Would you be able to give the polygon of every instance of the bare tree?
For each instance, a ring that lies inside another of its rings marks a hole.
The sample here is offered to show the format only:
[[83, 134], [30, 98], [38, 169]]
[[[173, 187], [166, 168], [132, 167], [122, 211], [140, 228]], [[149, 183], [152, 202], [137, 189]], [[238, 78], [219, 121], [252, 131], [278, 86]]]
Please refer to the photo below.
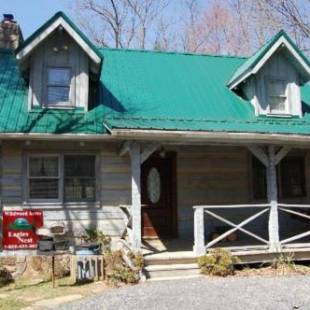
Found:
[[306, 51], [310, 51], [310, 0], [255, 0], [261, 3], [261, 5], [266, 7], [272, 17], [273, 18], [277, 18], [281, 23], [282, 27], [288, 31], [293, 35], [296, 42], [298, 46]]
[[250, 50], [248, 36], [247, 28], [242, 25], [237, 12], [232, 10], [232, 7], [228, 7], [227, 1], [216, 0], [210, 1], [208, 6], [203, 9], [199, 6], [199, 2], [196, 0], [185, 0], [186, 8], [188, 12], [187, 23], [185, 23], [185, 29], [182, 41], [183, 43], [183, 48], [185, 51], [209, 53], [220, 54], [248, 54]]
[[181, 45], [182, 43], [182, 49], [187, 52], [197, 52], [204, 43], [204, 37], [200, 34], [199, 24], [201, 17], [201, 12], [202, 12], [199, 0], [184, 0], [183, 4], [184, 6], [184, 15], [182, 21], [183, 26], [182, 31], [180, 35]]
[[93, 41], [103, 46], [110, 46], [120, 48], [130, 48], [170, 50], [178, 50], [193, 52], [225, 54], [248, 55], [254, 52], [280, 29], [285, 29], [292, 35], [299, 47], [305, 51], [310, 51], [310, 0], [170, 0], [77, 0], [72, 2], [80, 24]]
[[112, 46], [118, 48], [138, 47], [145, 50], [147, 43], [151, 44], [151, 39], [148, 38], [149, 31], [158, 22], [164, 9], [168, 4], [168, 0], [77, 0], [74, 5], [74, 11], [78, 18], [80, 24], [91, 38], [100, 45], [107, 46]]
[[[103, 46], [113, 45], [115, 47], [126, 47], [126, 43], [130, 40], [130, 25], [128, 22], [129, 9], [126, 0], [107, 0], [103, 1], [87, 0], [78, 0], [74, 8], [76, 13], [77, 14], [81, 25], [92, 39]], [[127, 37], [126, 34], [129, 34]]]
[[129, 6], [132, 10], [132, 14], [138, 22], [137, 33], [137, 38], [141, 49], [145, 49], [146, 40], [147, 36], [147, 32], [153, 22], [161, 16], [162, 11], [166, 8], [168, 4], [167, 0], [125, 0]]

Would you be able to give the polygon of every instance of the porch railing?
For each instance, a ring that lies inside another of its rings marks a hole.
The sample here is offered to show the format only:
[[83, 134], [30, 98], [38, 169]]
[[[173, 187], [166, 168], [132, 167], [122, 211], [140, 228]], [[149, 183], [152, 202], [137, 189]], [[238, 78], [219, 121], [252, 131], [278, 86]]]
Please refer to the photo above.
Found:
[[[278, 210], [288, 214], [296, 216], [296, 218], [303, 218], [309, 220], [310, 220], [310, 209], [310, 205], [300, 204], [288, 204], [278, 203]], [[309, 236], [310, 236], [310, 230], [300, 233], [298, 233], [282, 240], [280, 240], [280, 243], [281, 247], [290, 247], [288, 246], [300, 247], [305, 246], [310, 247], [310, 242], [308, 243], [292, 243]], [[301, 211], [307, 211], [305, 210], [309, 211], [309, 213], [308, 214]], [[310, 229], [310, 224], [309, 227]]]
[[[204, 255], [207, 250], [237, 231], [239, 231], [255, 239], [264, 245], [263, 246], [271, 251], [275, 251], [274, 243], [273, 245], [270, 241], [270, 236], [266, 239], [251, 231], [245, 227], [245, 226], [267, 213], [270, 221], [270, 214], [271, 204], [240, 204], [236, 205], [214, 205], [194, 206], [194, 251], [197, 256]], [[205, 215], [215, 219], [231, 228], [220, 234], [210, 241], [206, 243], [205, 238], [205, 229], [208, 223], [205, 223]], [[308, 209], [310, 212], [310, 205], [286, 204], [278, 203], [277, 206], [278, 211], [304, 218], [310, 220], [310, 214], [303, 213], [302, 210]], [[225, 211], [237, 209], [247, 210], [255, 209], [255, 213], [247, 217], [238, 223], [233, 222], [225, 217]], [[276, 251], [281, 251], [281, 247], [293, 246], [292, 242], [310, 236], [310, 230], [304, 231], [306, 232], [299, 233], [279, 241], [276, 247]], [[306, 246], [310, 247], [310, 243], [298, 244], [300, 246]], [[222, 210], [221, 215], [216, 211]], [[246, 248], [251, 248], [250, 246], [246, 246]], [[302, 211], [297, 211], [299, 209]]]

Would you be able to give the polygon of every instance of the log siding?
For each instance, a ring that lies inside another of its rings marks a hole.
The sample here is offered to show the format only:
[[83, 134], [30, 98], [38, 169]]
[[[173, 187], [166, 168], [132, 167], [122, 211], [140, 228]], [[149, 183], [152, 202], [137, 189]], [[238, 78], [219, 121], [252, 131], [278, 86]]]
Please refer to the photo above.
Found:
[[[30, 143], [20, 142], [9, 142], [3, 141], [1, 148], [1, 188], [2, 204], [4, 209], [19, 208], [39, 208], [44, 210], [45, 222], [60, 221], [66, 222], [71, 235], [79, 235], [86, 228], [97, 228], [112, 236], [120, 236], [124, 228], [124, 217], [118, 205], [131, 205], [131, 161], [128, 153], [124, 156], [118, 156], [119, 144], [103, 142], [86, 142], [82, 144], [78, 142], [50, 142], [36, 141]], [[193, 239], [193, 205], [261, 203], [252, 199], [251, 155], [246, 147], [216, 146], [165, 146], [166, 150], [176, 152], [177, 211], [179, 237]], [[47, 203], [39, 205], [29, 204], [25, 200], [25, 193], [24, 178], [26, 169], [25, 158], [28, 153], [62, 153], [96, 153], [98, 160], [97, 169], [97, 201], [93, 203]], [[310, 186], [308, 181], [310, 176], [309, 159], [309, 154], [308, 150], [296, 151], [305, 155], [306, 161], [306, 181], [307, 197], [293, 203], [306, 203], [310, 201]], [[280, 230], [283, 223], [290, 230], [297, 226], [297, 221], [287, 216], [282, 216], [280, 211]], [[240, 222], [242, 210], [231, 210], [227, 217], [236, 223]], [[253, 223], [252, 229], [262, 231], [262, 235], [266, 236], [264, 219], [263, 218]], [[206, 228], [207, 235], [217, 224], [211, 220]]]

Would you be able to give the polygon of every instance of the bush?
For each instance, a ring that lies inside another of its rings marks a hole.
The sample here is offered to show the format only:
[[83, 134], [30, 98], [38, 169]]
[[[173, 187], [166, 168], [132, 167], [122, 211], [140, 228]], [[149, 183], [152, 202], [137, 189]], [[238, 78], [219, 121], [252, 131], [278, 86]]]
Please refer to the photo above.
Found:
[[105, 235], [102, 231], [94, 229], [85, 229], [85, 235], [81, 236], [81, 237], [84, 242], [91, 243], [97, 243], [101, 246], [102, 252], [102, 253], [109, 252], [110, 252], [111, 248], [111, 239], [110, 237]]
[[136, 253], [132, 251], [130, 251], [129, 253], [128, 251], [128, 256], [132, 261], [135, 267], [140, 271], [143, 269], [144, 265], [144, 259], [142, 254], [138, 252], [139, 253]]
[[113, 251], [115, 252], [110, 252], [105, 254], [106, 276], [108, 284], [114, 285], [118, 285], [120, 283], [137, 283], [139, 280], [139, 270], [133, 270], [129, 267], [127, 266], [122, 257], [122, 252], [120, 251]]
[[294, 272], [296, 269], [296, 267], [294, 261], [294, 254], [292, 253], [281, 253], [278, 257], [274, 259], [271, 266], [272, 266], [272, 268], [276, 270], [283, 275], [293, 270]]
[[210, 250], [208, 254], [204, 256], [198, 257], [198, 263], [202, 274], [219, 276], [223, 276], [223, 277], [234, 274], [234, 264], [238, 260], [232, 256], [230, 252], [224, 249], [218, 248]]
[[4, 267], [0, 267], [0, 287], [2, 287], [13, 282], [14, 282], [14, 280], [11, 273]]

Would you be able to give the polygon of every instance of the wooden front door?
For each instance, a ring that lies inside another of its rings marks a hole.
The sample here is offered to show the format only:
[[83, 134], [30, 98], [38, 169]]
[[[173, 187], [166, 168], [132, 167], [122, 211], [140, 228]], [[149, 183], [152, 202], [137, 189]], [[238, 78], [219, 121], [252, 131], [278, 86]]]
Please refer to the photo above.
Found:
[[175, 157], [174, 153], [167, 153], [162, 157], [156, 153], [143, 163], [141, 170], [141, 188], [142, 210], [142, 231], [143, 237], [171, 237], [176, 235], [176, 219], [175, 196]]

